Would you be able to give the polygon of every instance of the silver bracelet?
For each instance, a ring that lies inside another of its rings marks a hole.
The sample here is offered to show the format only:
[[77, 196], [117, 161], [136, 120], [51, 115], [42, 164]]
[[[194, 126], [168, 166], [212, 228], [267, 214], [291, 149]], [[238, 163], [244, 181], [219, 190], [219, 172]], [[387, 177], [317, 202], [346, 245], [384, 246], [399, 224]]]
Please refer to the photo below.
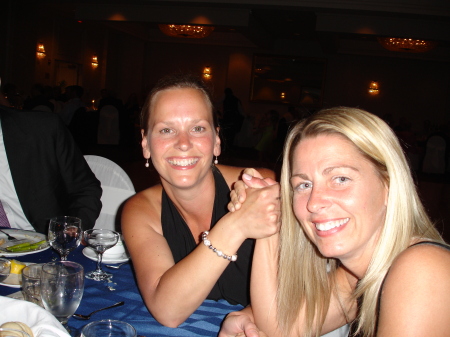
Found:
[[231, 255], [227, 255], [213, 246], [212, 245], [208, 238], [209, 231], [206, 231], [202, 233], [202, 238], [203, 244], [217, 254], [217, 256], [221, 257], [229, 261], [234, 262], [237, 260], [237, 254]]

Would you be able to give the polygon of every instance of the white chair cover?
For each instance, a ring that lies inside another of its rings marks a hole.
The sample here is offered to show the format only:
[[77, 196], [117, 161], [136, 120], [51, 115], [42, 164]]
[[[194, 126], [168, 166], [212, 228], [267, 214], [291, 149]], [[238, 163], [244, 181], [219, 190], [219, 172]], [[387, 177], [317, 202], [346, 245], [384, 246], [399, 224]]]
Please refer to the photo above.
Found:
[[119, 126], [119, 113], [117, 108], [112, 105], [106, 105], [99, 111], [99, 121], [97, 139], [98, 144], [106, 144], [115, 145], [119, 144], [120, 133]]
[[429, 138], [426, 145], [426, 150], [422, 168], [422, 171], [426, 173], [434, 173], [441, 174], [445, 173], [446, 160], [445, 156], [446, 150], [447, 145], [445, 139], [440, 136], [436, 135]]
[[94, 227], [95, 228], [105, 228], [115, 230], [120, 232], [120, 218], [116, 218], [118, 211], [126, 199], [135, 194], [135, 190], [131, 180], [123, 169], [118, 165], [109, 159], [93, 155], [84, 155], [86, 160], [96, 177], [100, 180], [103, 191], [101, 199], [102, 205], [102, 209]]

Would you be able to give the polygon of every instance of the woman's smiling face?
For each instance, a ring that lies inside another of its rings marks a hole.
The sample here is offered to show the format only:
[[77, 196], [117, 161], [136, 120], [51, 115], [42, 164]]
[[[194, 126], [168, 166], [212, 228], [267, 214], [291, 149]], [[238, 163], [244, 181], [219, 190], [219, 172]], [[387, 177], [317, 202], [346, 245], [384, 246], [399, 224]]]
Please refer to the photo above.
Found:
[[214, 128], [211, 108], [207, 103], [203, 94], [200, 90], [189, 88], [175, 88], [159, 92], [154, 101], [148, 127], [148, 134], [142, 141], [144, 157], [151, 156], [152, 162], [162, 179], [170, 184], [182, 187], [188, 187], [193, 185], [210, 170], [213, 155], [220, 155], [220, 139]]
[[372, 163], [364, 157], [352, 143], [343, 136], [336, 134], [323, 134], [303, 139], [297, 146], [293, 154], [291, 185], [293, 189], [293, 208], [296, 216], [311, 241], [316, 245], [323, 256], [337, 258], [350, 269], [355, 265], [356, 271], [364, 273], [371, 258], [385, 219], [388, 191]]

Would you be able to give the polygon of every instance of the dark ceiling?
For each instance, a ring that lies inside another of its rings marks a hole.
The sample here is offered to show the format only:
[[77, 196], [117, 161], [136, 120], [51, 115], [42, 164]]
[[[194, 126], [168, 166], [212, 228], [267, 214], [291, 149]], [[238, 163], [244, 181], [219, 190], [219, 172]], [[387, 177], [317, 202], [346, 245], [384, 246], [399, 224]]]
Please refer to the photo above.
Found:
[[[117, 1], [88, 0], [75, 3], [71, 1], [48, 2], [41, 4], [67, 11], [76, 19], [102, 23], [146, 40], [171, 41], [158, 30], [158, 23], [209, 23], [217, 28], [208, 38], [190, 43], [246, 45], [276, 52], [280, 45], [298, 45], [306, 42], [319, 44], [324, 53], [363, 53], [395, 57], [409, 57], [445, 61], [450, 61], [450, 0], [410, 0], [406, 2], [399, 0], [393, 0], [382, 5], [374, 1], [347, 0], [345, 5], [338, 1], [327, 3], [327, 7], [311, 7], [312, 2], [298, 0], [220, 1], [145, 1], [141, 0]], [[388, 36], [423, 39], [438, 41], [437, 48], [422, 55], [390, 52], [380, 47], [376, 41], [377, 36]]]

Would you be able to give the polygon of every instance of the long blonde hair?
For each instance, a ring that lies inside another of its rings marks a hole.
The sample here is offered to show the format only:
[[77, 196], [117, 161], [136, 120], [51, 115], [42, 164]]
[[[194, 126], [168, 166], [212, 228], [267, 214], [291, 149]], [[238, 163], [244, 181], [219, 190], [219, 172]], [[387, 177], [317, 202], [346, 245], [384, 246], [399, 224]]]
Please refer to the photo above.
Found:
[[[293, 160], [293, 152], [302, 139], [322, 134], [339, 134], [351, 141], [364, 157], [372, 162], [389, 191], [385, 222], [378, 242], [366, 273], [360, 281], [354, 293], [360, 304], [357, 320], [357, 331], [367, 337], [375, 335], [378, 315], [377, 303], [381, 286], [387, 272], [395, 258], [410, 245], [413, 238], [421, 238], [444, 242], [426, 213], [417, 193], [407, 161], [397, 138], [388, 125], [378, 117], [360, 109], [341, 107], [322, 110], [295, 125], [287, 137], [283, 155], [283, 165], [281, 173], [282, 212], [283, 224], [280, 233], [280, 247], [278, 279], [279, 284], [277, 298], [279, 328], [287, 335], [294, 330], [301, 309], [305, 310], [305, 322], [301, 322], [306, 332], [304, 336], [319, 336], [325, 319], [333, 289], [333, 280], [329, 279], [327, 269], [327, 259], [321, 255], [302, 229], [293, 212], [292, 193], [290, 182]], [[335, 270], [339, 262], [331, 259], [331, 270]]]

